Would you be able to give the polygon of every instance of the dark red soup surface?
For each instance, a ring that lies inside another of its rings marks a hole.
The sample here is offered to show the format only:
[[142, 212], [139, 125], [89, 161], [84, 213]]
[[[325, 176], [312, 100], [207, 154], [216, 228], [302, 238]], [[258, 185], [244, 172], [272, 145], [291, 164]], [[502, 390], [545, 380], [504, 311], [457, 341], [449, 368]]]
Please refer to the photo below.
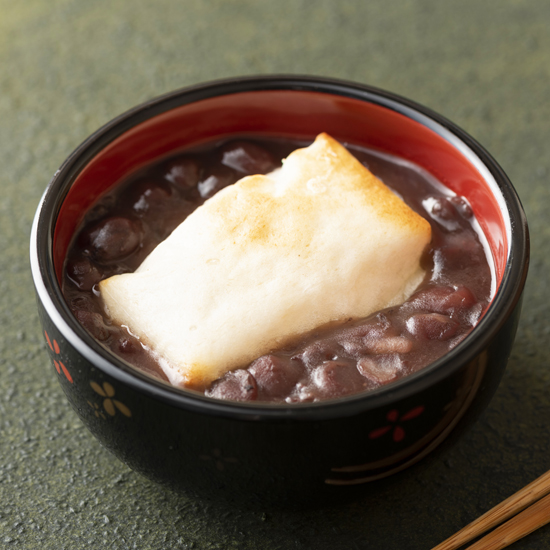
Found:
[[[320, 328], [306, 335], [294, 347], [277, 350], [225, 375], [204, 389], [206, 395], [221, 399], [298, 403], [317, 401], [375, 389], [419, 370], [452, 349], [472, 330], [488, 305], [491, 298], [493, 279], [481, 233], [467, 201], [453, 194], [422, 169], [394, 157], [350, 146], [349, 150], [432, 225], [432, 242], [422, 260], [427, 272], [426, 279], [406, 303], [376, 313], [365, 319], [351, 319], [339, 324]], [[307, 144], [290, 140], [245, 138], [215, 143], [182, 153], [148, 167], [119, 184], [114, 191], [102, 197], [87, 214], [72, 243], [65, 265], [63, 292], [76, 318], [100, 343], [142, 371], [166, 381], [166, 375], [147, 349], [124, 328], [114, 325], [104, 313], [96, 286], [99, 281], [110, 276], [135, 270], [152, 250], [193, 211], [218, 191], [246, 175], [271, 172], [293, 150]]]

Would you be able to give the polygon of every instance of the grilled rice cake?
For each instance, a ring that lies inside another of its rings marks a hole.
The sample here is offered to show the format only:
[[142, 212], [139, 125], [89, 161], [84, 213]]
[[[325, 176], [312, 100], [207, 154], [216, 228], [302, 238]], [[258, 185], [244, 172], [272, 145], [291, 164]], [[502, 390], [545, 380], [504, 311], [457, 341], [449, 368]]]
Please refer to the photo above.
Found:
[[430, 224], [411, 209], [342, 146], [327, 134], [320, 134], [310, 147], [296, 150], [285, 159], [281, 168], [267, 175], [248, 176], [222, 190], [196, 210], [157, 247], [134, 273], [113, 276], [100, 283], [100, 292], [107, 312], [116, 323], [126, 326], [154, 353], [172, 384], [201, 389], [230, 370], [245, 366], [257, 357], [287, 344], [304, 333], [330, 322], [365, 317], [373, 312], [405, 301], [426, 275], [420, 265], [421, 255], [431, 238]]

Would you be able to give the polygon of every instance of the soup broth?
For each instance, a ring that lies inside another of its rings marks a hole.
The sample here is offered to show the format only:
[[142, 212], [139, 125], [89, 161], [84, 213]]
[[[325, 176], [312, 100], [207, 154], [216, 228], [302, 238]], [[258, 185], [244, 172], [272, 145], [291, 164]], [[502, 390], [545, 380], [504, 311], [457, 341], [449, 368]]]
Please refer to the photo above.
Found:
[[[319, 328], [296, 339], [291, 346], [278, 349], [226, 374], [204, 389], [205, 394], [214, 398], [247, 401], [301, 403], [334, 398], [375, 389], [418, 371], [446, 353], [466, 337], [482, 316], [492, 297], [494, 279], [485, 241], [468, 202], [450, 191], [423, 169], [399, 158], [353, 146], [347, 148], [353, 155], [432, 225], [432, 241], [421, 260], [427, 277], [406, 303], [377, 312], [365, 319], [351, 319]], [[63, 293], [76, 318], [100, 343], [138, 369], [167, 382], [162, 366], [149, 349], [124, 327], [113, 324], [104, 310], [97, 288], [98, 282], [114, 275], [134, 271], [154, 248], [161, 242], [192, 212], [218, 191], [247, 175], [268, 173], [277, 168], [290, 152], [307, 144], [293, 140], [244, 137], [207, 144], [198, 149], [181, 152], [137, 172], [100, 198], [86, 215], [72, 243], [65, 263]]]

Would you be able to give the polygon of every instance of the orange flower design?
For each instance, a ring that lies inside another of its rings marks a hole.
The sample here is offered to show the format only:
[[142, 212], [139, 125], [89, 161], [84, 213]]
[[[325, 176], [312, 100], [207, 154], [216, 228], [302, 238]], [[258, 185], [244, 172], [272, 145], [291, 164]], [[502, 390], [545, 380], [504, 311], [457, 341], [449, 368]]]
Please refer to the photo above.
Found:
[[[54, 365], [59, 375], [62, 371], [68, 381], [71, 383], [74, 383], [72, 377], [67, 368], [60, 359], [58, 356], [57, 358], [53, 360]], [[47, 343], [51, 351], [56, 354], [57, 357], [60, 353], [60, 349], [59, 345], [55, 339], [53, 341], [53, 345], [46, 330], [44, 333], [46, 338]]]
[[[115, 416], [117, 408], [125, 417], [131, 417], [131, 412], [129, 408], [118, 400], [114, 399], [115, 391], [112, 385], [105, 381], [101, 387], [97, 382], [91, 381], [90, 384], [93, 390], [102, 397], [104, 398], [103, 403], [103, 409], [111, 416]], [[88, 404], [95, 409], [95, 413], [97, 417], [106, 418], [98, 405], [88, 401]]]

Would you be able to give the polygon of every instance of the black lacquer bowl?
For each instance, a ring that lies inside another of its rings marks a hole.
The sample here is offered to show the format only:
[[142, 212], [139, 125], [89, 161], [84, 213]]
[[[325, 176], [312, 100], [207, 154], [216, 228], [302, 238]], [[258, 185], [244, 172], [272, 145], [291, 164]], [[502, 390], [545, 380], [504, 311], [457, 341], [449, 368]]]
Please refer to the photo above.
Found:
[[[317, 502], [343, 494], [347, 487], [382, 479], [421, 460], [450, 436], [456, 436], [480, 414], [495, 392], [511, 350], [520, 311], [521, 296], [528, 268], [528, 230], [521, 204], [508, 178], [488, 153], [467, 134], [436, 113], [403, 98], [363, 85], [316, 77], [270, 76], [219, 81], [180, 90], [150, 101], [114, 119], [80, 145], [55, 174], [38, 208], [31, 237], [31, 264], [44, 333], [53, 362], [53, 370], [73, 408], [98, 440], [131, 468], [174, 489], [205, 498], [255, 503]], [[224, 402], [174, 388], [139, 372], [101, 346], [78, 323], [65, 302], [60, 287], [64, 259], [77, 224], [94, 200], [119, 180], [144, 165], [180, 149], [218, 137], [247, 134], [311, 139], [324, 130], [340, 141], [385, 151], [420, 165], [454, 191], [468, 199], [487, 238], [494, 265], [497, 290], [489, 309], [473, 332], [448, 354], [419, 372], [373, 392], [313, 404], [277, 405]]]

